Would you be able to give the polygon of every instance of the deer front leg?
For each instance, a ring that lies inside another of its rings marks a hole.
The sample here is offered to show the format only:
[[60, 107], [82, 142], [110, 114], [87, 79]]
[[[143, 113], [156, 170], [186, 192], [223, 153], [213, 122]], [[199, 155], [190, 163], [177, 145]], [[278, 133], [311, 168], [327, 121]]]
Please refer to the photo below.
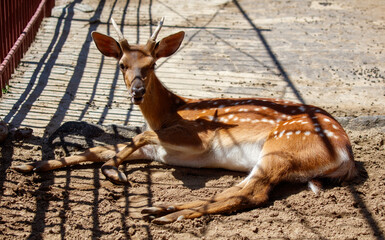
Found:
[[110, 159], [114, 156], [126, 146], [130, 143], [128, 142], [126, 143], [118, 144], [114, 145], [100, 146], [88, 149], [84, 152], [80, 154], [72, 156], [64, 157], [57, 160], [51, 160], [41, 161], [25, 164], [14, 166], [11, 168], [19, 172], [26, 173], [34, 171], [36, 172], [40, 172], [52, 170], [68, 166], [74, 165], [85, 162], [101, 162], [106, 161]]
[[119, 152], [105, 163], [102, 167], [102, 172], [105, 176], [108, 179], [112, 182], [116, 184], [127, 184], [128, 182], [126, 175], [122, 172], [117, 169], [122, 163], [124, 161], [130, 158], [130, 154], [131, 155], [142, 147], [149, 144], [159, 144], [159, 140], [157, 134], [152, 131], [146, 131], [134, 137], [132, 141], [128, 144]]

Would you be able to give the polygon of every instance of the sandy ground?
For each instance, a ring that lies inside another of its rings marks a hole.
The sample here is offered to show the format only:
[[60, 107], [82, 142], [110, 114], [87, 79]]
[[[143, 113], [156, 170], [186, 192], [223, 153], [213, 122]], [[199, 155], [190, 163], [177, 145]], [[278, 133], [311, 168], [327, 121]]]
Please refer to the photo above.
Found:
[[[125, 1], [90, 1], [82, 1], [94, 9], [91, 14], [75, 8], [71, 1], [58, 1], [52, 17], [46, 20], [34, 44], [14, 76], [10, 92], [2, 99], [0, 109], [1, 117], [12, 126], [33, 128], [33, 136], [20, 140], [10, 137], [1, 145], [0, 180], [0, 239], [269, 239], [384, 239], [385, 219], [385, 108], [385, 82], [384, 39], [379, 37], [385, 34], [383, 10], [385, 5], [384, 1], [259, 1], [195, 1], [190, 4], [174, 4], [170, 1], [132, 1], [127, 6]], [[165, 166], [151, 161], [136, 161], [121, 167], [131, 182], [131, 186], [115, 186], [100, 173], [100, 164], [87, 164], [40, 174], [21, 174], [9, 169], [12, 165], [70, 155], [89, 147], [126, 141], [136, 132], [131, 129], [141, 126], [143, 122], [136, 109], [127, 102], [124, 85], [115, 70], [115, 62], [102, 58], [87, 36], [89, 29], [106, 33], [111, 10], [117, 19], [127, 10], [125, 33], [131, 39], [143, 42], [149, 34], [148, 24], [166, 13], [169, 25], [165, 27], [163, 36], [182, 29], [187, 33], [185, 43], [176, 56], [160, 64], [158, 75], [175, 92], [191, 97], [228, 96], [246, 96], [279, 97], [322, 106], [340, 119], [351, 140], [360, 176], [352, 182], [341, 184], [324, 183], [324, 190], [317, 196], [303, 184], [283, 183], [275, 188], [268, 204], [264, 207], [227, 215], [211, 215], [192, 220], [184, 220], [163, 226], [155, 225], [142, 218], [141, 209], [161, 203], [174, 203], [207, 198], [241, 181], [246, 174], [216, 169], [194, 169]], [[103, 79], [91, 94], [94, 79]], [[179, 78], [186, 82], [173, 80]]]
[[[122, 166], [130, 181], [132, 186], [116, 186], [106, 180], [99, 170], [100, 164], [90, 164], [42, 174], [23, 175], [7, 169], [2, 177], [3, 184], [0, 208], [2, 209], [0, 232], [3, 239], [25, 238], [34, 239], [80, 239], [127, 239], [256, 239], [274, 238], [279, 239], [382, 239], [384, 235], [385, 221], [385, 167], [383, 163], [385, 156], [384, 144], [385, 134], [385, 118], [374, 121], [354, 119], [345, 126], [353, 143], [357, 164], [361, 172], [360, 176], [352, 182], [340, 185], [324, 183], [324, 191], [317, 196], [303, 184], [283, 183], [276, 187], [272, 193], [272, 198], [265, 207], [228, 215], [211, 215], [192, 220], [184, 220], [164, 226], [155, 225], [143, 219], [139, 211], [145, 207], [163, 203], [175, 203], [207, 198], [240, 181], [246, 174], [222, 170], [169, 167], [154, 162], [136, 161]], [[3, 166], [40, 159], [42, 149], [47, 149], [46, 156], [63, 156], [66, 151], [75, 152], [83, 147], [102, 142], [112, 144], [118, 140], [123, 141], [133, 132], [129, 131], [95, 130], [93, 135], [81, 136], [82, 131], [74, 127], [70, 133], [63, 126], [52, 139], [52, 146], [47, 146], [39, 137], [32, 137], [23, 142], [7, 141], [2, 149]], [[84, 123], [73, 123], [84, 128]], [[53, 147], [62, 145], [66, 147]]]

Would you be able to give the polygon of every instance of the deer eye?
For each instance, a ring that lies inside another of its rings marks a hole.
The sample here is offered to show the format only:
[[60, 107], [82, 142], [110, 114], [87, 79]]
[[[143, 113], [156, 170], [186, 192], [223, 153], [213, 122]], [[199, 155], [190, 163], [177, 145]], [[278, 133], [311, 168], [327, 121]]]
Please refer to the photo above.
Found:
[[119, 64], [119, 66], [121, 70], [125, 70], [125, 68], [124, 64]]

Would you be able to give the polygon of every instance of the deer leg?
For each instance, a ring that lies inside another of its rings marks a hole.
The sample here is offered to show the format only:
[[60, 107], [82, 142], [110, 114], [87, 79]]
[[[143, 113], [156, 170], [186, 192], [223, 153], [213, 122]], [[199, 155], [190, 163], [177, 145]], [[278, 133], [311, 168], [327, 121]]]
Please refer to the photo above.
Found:
[[102, 162], [112, 158], [118, 152], [130, 143], [129, 142], [115, 145], [100, 146], [88, 149], [84, 152], [80, 154], [72, 156], [64, 157], [57, 160], [50, 160], [42, 161], [14, 166], [11, 168], [17, 171], [25, 173], [34, 171], [39, 172], [52, 170], [85, 162], [89, 161], [92, 162]]
[[217, 194], [213, 198], [204, 200], [198, 200], [186, 203], [181, 204], [167, 205], [163, 205], [151, 207], [146, 208], [141, 211], [142, 214], [146, 214], [154, 216], [161, 216], [169, 213], [176, 212], [181, 210], [194, 208], [209, 204], [223, 199], [228, 197], [229, 195], [234, 194], [242, 189], [244, 185], [243, 181], [242, 183], [241, 183], [229, 188], [222, 192]]
[[268, 198], [268, 194], [273, 184], [269, 179], [269, 177], [256, 174], [252, 176], [246, 184], [241, 188], [235, 189], [236, 188], [231, 188], [219, 194], [210, 201], [201, 201], [201, 204], [197, 206], [191, 203], [187, 203], [176, 208], [181, 210], [170, 213], [162, 217], [156, 218], [152, 221], [157, 224], [165, 224], [184, 219], [196, 218], [208, 214], [229, 213], [261, 205], [267, 202]]
[[236, 186], [230, 188], [215, 196], [211, 200], [201, 201], [194, 201], [189, 203], [166, 207], [152, 208], [143, 209], [142, 213], [146, 213], [155, 217], [162, 216], [153, 220], [154, 223], [161, 224], [165, 224], [184, 219], [195, 218], [209, 214], [228, 213], [262, 205], [267, 202], [270, 189], [276, 184], [276, 176], [261, 170], [259, 166], [256, 166], [247, 178], [247, 179]]
[[159, 144], [159, 140], [157, 134], [152, 131], [147, 131], [138, 135], [133, 138], [132, 142], [128, 143], [124, 148], [111, 158], [102, 166], [102, 172], [106, 177], [108, 179], [112, 182], [116, 184], [124, 184], [128, 183], [126, 175], [122, 172], [117, 169], [125, 160], [129, 159], [132, 154], [142, 147], [149, 144]]
[[[83, 153], [71, 156], [65, 157], [55, 160], [51, 160], [41, 161], [13, 166], [12, 169], [22, 173], [35, 172], [42, 172], [61, 168], [78, 164], [85, 162], [105, 162], [113, 158], [121, 151], [131, 143], [129, 142], [113, 145], [99, 146], [87, 149]], [[124, 160], [143, 159], [149, 159], [149, 157], [141, 151], [137, 150]]]

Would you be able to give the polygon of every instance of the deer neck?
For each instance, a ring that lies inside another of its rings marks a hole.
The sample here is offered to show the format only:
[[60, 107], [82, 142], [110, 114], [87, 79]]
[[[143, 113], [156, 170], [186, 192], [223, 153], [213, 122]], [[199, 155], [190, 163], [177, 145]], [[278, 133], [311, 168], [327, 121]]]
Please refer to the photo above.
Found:
[[149, 77], [149, 83], [146, 89], [146, 95], [143, 101], [139, 106], [140, 109], [149, 126], [153, 130], [158, 130], [171, 122], [176, 120], [181, 117], [177, 113], [177, 109], [184, 104], [185, 104], [185, 100], [181, 97], [169, 91], [160, 81], [153, 72]]

